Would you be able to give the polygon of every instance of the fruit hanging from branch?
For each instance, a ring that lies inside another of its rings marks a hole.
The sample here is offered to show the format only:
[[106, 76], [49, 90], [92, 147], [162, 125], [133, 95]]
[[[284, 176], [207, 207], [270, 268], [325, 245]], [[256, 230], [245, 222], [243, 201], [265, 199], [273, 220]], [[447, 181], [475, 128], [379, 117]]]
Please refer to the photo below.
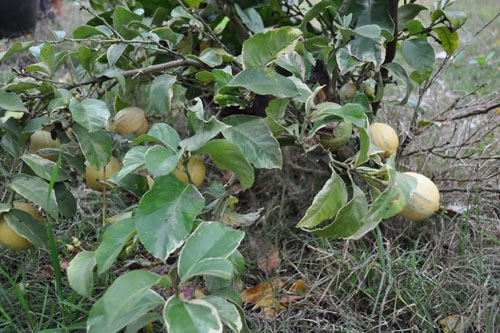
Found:
[[173, 171], [174, 175], [180, 180], [185, 183], [191, 183], [198, 187], [202, 184], [206, 174], [206, 168], [205, 164], [202, 159], [199, 155], [195, 155], [188, 160], [186, 165], [185, 159], [181, 158], [178, 163], [176, 167]]
[[425, 219], [430, 216], [438, 210], [440, 205], [440, 194], [436, 185], [427, 177], [421, 174], [413, 172], [405, 172], [404, 174], [414, 177], [417, 181], [416, 187], [411, 195], [408, 203], [399, 214], [411, 220], [418, 221]]
[[[0, 219], [0, 243], [6, 247], [13, 250], [26, 250], [32, 248], [33, 244], [27, 239], [16, 232], [7, 222], [3, 216]], [[46, 223], [44, 219], [38, 212], [37, 208], [30, 204], [21, 202], [15, 202], [13, 208], [23, 211], [29, 214], [42, 223]]]
[[137, 137], [147, 132], [149, 128], [149, 124], [144, 110], [140, 108], [136, 107], [126, 107], [118, 112], [114, 117], [114, 128], [119, 135], [123, 136], [131, 134]]
[[368, 134], [372, 143], [379, 148], [383, 150], [379, 155], [383, 158], [387, 158], [391, 156], [396, 153], [399, 144], [399, 140], [397, 134], [394, 129], [390, 126], [384, 123], [376, 123], [371, 123], [368, 129]]
[[57, 155], [43, 155], [37, 152], [41, 149], [50, 148], [55, 149], [59, 149], [61, 144], [59, 138], [53, 139], [51, 133], [48, 131], [42, 130], [38, 130], [31, 135], [28, 150], [29, 153], [36, 153], [43, 157], [54, 161], [57, 159]]
[[110, 177], [121, 169], [121, 164], [119, 160], [112, 156], [110, 162], [105, 166], [97, 169], [92, 166], [86, 161], [86, 171], [85, 178], [87, 187], [97, 191], [103, 191], [104, 188], [108, 190], [111, 189], [111, 186], [104, 184]]

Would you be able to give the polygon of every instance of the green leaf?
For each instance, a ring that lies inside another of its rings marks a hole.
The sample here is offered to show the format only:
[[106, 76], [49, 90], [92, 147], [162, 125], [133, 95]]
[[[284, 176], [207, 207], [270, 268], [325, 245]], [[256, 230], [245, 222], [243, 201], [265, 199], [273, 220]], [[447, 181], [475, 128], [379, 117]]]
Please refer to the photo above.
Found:
[[48, 213], [54, 217], [58, 217], [59, 211], [54, 192], [51, 193], [50, 197], [48, 196], [49, 190], [49, 184], [41, 178], [24, 174], [17, 174], [12, 177], [9, 183], [9, 187], [14, 191], [28, 200], [43, 208]]
[[361, 226], [354, 234], [348, 237], [350, 239], [359, 239], [367, 233], [375, 228], [379, 224], [381, 220], [391, 217], [397, 214], [405, 207], [416, 184], [416, 180], [409, 176], [394, 170], [386, 164], [388, 169], [389, 181], [387, 188], [379, 195], [375, 198], [364, 217], [360, 221]]
[[137, 197], [141, 197], [149, 190], [149, 186], [146, 177], [141, 175], [137, 173], [130, 173], [120, 179], [113, 178], [114, 174], [109, 180], [114, 183], [118, 186], [129, 192]]
[[255, 8], [251, 7], [244, 10], [236, 3], [235, 4], [236, 12], [245, 26], [247, 26], [250, 31], [255, 34], [264, 31], [264, 24], [261, 17]]
[[282, 55], [277, 59], [275, 63], [279, 66], [285, 69], [294, 75], [297, 79], [305, 80], [306, 71], [306, 67], [305, 62], [301, 55], [297, 52], [293, 51], [292, 53]]
[[16, 94], [12, 92], [8, 92], [4, 90], [0, 89], [0, 108], [4, 109], [8, 111], [17, 111], [28, 112], [28, 111], [20, 97]]
[[145, 160], [146, 154], [150, 147], [144, 146], [136, 146], [128, 150], [123, 159], [122, 164], [122, 169], [114, 175], [112, 176], [111, 181], [114, 177], [119, 180], [123, 179], [124, 177], [145, 164]]
[[103, 129], [106, 122], [110, 115], [109, 109], [107, 107], [105, 102], [100, 100], [94, 99], [85, 99], [80, 101], [75, 98], [73, 98], [70, 103], [69, 108], [72, 115], [74, 121], [79, 124], [90, 132], [90, 133], [100, 131]]
[[[73, 217], [77, 210], [77, 203], [75, 198], [71, 192], [66, 187], [65, 182], [58, 182], [54, 184], [54, 190], [58, 207], [63, 217], [68, 219]], [[64, 171], [61, 169], [59, 169], [59, 172]]]
[[272, 99], [269, 103], [265, 111], [267, 116], [264, 120], [267, 126], [272, 132], [274, 137], [281, 135], [285, 130], [284, 124], [282, 122], [286, 112], [287, 108], [290, 103], [290, 99]]
[[171, 150], [160, 146], [155, 146], [150, 148], [147, 152], [145, 157], [146, 165], [147, 170], [154, 176], [161, 176], [166, 175], [172, 172], [175, 168], [183, 152], [181, 150], [177, 152]]
[[454, 32], [464, 25], [468, 18], [467, 15], [464, 11], [458, 10], [445, 10], [444, 13], [448, 21], [451, 25]]
[[41, 84], [31, 78], [27, 78], [25, 79], [21, 79], [7, 84], [2, 87], [3, 90], [12, 92], [17, 93], [26, 91], [34, 88], [38, 88]]
[[111, 67], [115, 66], [116, 63], [121, 57], [129, 45], [124, 43], [122, 44], [113, 44], [108, 48], [106, 53], [107, 57], [108, 65]]
[[146, 313], [132, 322], [128, 324], [127, 323], [126, 329], [124, 333], [141, 333], [150, 332], [149, 327], [144, 327], [147, 325], [155, 322], [161, 320], [161, 314], [157, 313]]
[[129, 24], [135, 21], [140, 22], [143, 18], [141, 16], [121, 6], [117, 6], [113, 12], [112, 19], [113, 17], [113, 27], [123, 38], [128, 39], [132, 39], [139, 36], [140, 34], [138, 29], [129, 28]]
[[102, 31], [92, 26], [86, 25], [81, 25], [76, 28], [73, 32], [73, 38], [78, 39], [86, 39], [89, 37], [97, 35], [102, 36], [106, 36], [106, 34]]
[[223, 130], [228, 128], [229, 126], [220, 121], [213, 116], [209, 121], [203, 123], [203, 127], [197, 129], [196, 134], [192, 136], [181, 141], [179, 145], [187, 151], [195, 151], [199, 149], [205, 145], [208, 141], [220, 134]]
[[0, 62], [6, 58], [7, 57], [16, 53], [24, 52], [25, 51], [29, 49], [34, 45], [35, 41], [30, 41], [28, 42], [16, 42], [11, 45], [10, 46], [6, 51], [0, 52]]
[[187, 58], [199, 61], [203, 63], [212, 68], [219, 66], [223, 63], [224, 59], [224, 56], [230, 56], [227, 52], [222, 49], [214, 48], [207, 48], [202, 51], [199, 56], [192, 55], [188, 55]]
[[376, 39], [376, 40], [364, 37], [358, 37], [348, 44], [347, 48], [350, 54], [354, 57], [361, 61], [366, 62], [372, 62], [375, 68], [379, 68], [383, 63], [385, 59], [386, 50], [383, 43], [383, 38]]
[[430, 44], [426, 41], [419, 38], [415, 38], [413, 39], [405, 40], [402, 44], [401, 48], [403, 57], [408, 64], [413, 68], [420, 72], [426, 73], [432, 71], [435, 60], [435, 55], [434, 50]]
[[393, 79], [398, 79], [406, 89], [406, 93], [399, 103], [400, 106], [406, 104], [413, 89], [413, 85], [405, 69], [401, 65], [397, 63], [392, 62], [390, 63], [385, 63], [382, 67], [388, 70], [391, 75], [395, 78]]
[[450, 10], [438, 9], [431, 13], [432, 24], [433, 23], [434, 23], [438, 20], [444, 16], [445, 18], [451, 25], [452, 30], [455, 31], [465, 24], [465, 23], [467, 19], [467, 14], [464, 12], [460, 10]]
[[10, 227], [16, 231], [17, 233], [27, 239], [33, 244], [38, 247], [47, 248], [48, 240], [47, 233], [47, 229], [45, 225], [36, 219], [31, 215], [24, 211], [13, 208], [8, 212], [2, 215], [2, 216]]
[[81, 66], [89, 73], [93, 73], [97, 62], [96, 60], [99, 55], [98, 51], [94, 49], [92, 49], [86, 46], [81, 46], [78, 50], [79, 61]]
[[111, 158], [112, 146], [111, 138], [107, 132], [103, 130], [90, 133], [83, 127], [74, 123], [73, 130], [77, 138], [83, 153], [86, 159], [94, 168], [98, 169], [108, 164]]
[[362, 105], [355, 103], [348, 103], [342, 106], [338, 104], [331, 102], [325, 102], [317, 105], [317, 109], [313, 116], [315, 123], [313, 129], [309, 135], [312, 136], [318, 130], [333, 120], [340, 118], [353, 124], [358, 127], [363, 128], [367, 123], [366, 113], [367, 111]]
[[144, 134], [137, 138], [132, 142], [135, 144], [139, 144], [143, 142], [160, 142], [168, 148], [173, 151], [177, 150], [180, 143], [180, 138], [176, 130], [167, 124], [165, 123], [156, 123], [152, 125], [147, 134]]
[[254, 181], [255, 177], [253, 168], [245, 156], [236, 144], [224, 139], [215, 139], [210, 141], [201, 149], [197, 152], [209, 154], [217, 167], [223, 170], [230, 170], [234, 172], [239, 180], [243, 190], [251, 187]]
[[338, 66], [339, 66], [340, 72], [343, 75], [351, 71], [362, 64], [362, 62], [357, 59], [349, 53], [349, 51], [345, 48], [340, 48], [336, 54], [336, 58]]
[[[50, 160], [41, 157], [35, 154], [24, 154], [21, 158], [31, 169], [36, 175], [48, 181], [51, 179], [53, 171], [56, 166], [56, 163]], [[57, 177], [54, 181], [59, 182], [69, 179], [68, 175], [64, 169], [59, 169], [58, 172]]]
[[447, 28], [449, 27], [438, 27], [433, 29], [437, 34], [440, 41], [443, 49], [448, 55], [452, 55], [454, 53], [458, 46], [459, 37], [457, 32], [452, 32]]
[[274, 70], [266, 67], [252, 67], [241, 72], [234, 76], [228, 84], [219, 91], [223, 94], [231, 89], [227, 88], [233, 88], [240, 87], [261, 95], [272, 95], [281, 98], [299, 96], [299, 91], [294, 83], [288, 78], [275, 72]]
[[198, 5], [204, 1], [202, 0], [184, 0], [185, 3], [190, 7], [194, 7]]
[[98, 269], [97, 273], [100, 275], [107, 271], [111, 266], [120, 253], [124, 245], [132, 238], [136, 231], [135, 226], [135, 220], [132, 218], [126, 218], [116, 222], [104, 231], [103, 238], [95, 253], [97, 267]]
[[348, 9], [348, 13], [353, 13], [353, 18], [356, 22], [356, 26], [358, 27], [370, 24], [376, 25], [380, 27], [384, 33], [384, 37], [388, 40], [391, 40], [394, 32], [394, 23], [389, 14], [389, 1], [385, 0], [360, 0], [356, 1], [350, 1], [350, 5]]
[[306, 212], [304, 216], [295, 227], [299, 228], [312, 228], [318, 225], [322, 222], [326, 220], [334, 217], [347, 200], [347, 190], [344, 182], [339, 175], [332, 171], [332, 175], [331, 177], [315, 197], [311, 205]]
[[49, 71], [50, 72], [47, 73], [51, 75], [55, 73], [56, 67], [55, 50], [55, 46], [50, 44], [48, 45], [44, 45], [44, 46], [40, 48], [40, 51], [39, 56], [42, 63], [47, 67]]
[[223, 333], [223, 326], [216, 308], [208, 302], [201, 299], [194, 299], [183, 302], [176, 296], [171, 296], [164, 305], [163, 316], [167, 329], [168, 333]]
[[244, 232], [232, 229], [218, 222], [205, 222], [200, 224], [194, 232], [188, 237], [179, 257], [178, 272], [182, 283], [195, 276], [200, 275], [212, 275], [224, 278], [229, 278], [233, 271], [232, 263], [227, 259], [237, 248], [240, 244], [244, 236]]
[[359, 131], [359, 143], [360, 147], [357, 155], [355, 165], [356, 167], [361, 165], [369, 160], [369, 155], [370, 141], [369, 136], [366, 129], [364, 128], [360, 128]]
[[115, 68], [110, 68], [105, 70], [97, 75], [100, 78], [104, 77], [105, 78], [113, 78], [119, 83], [120, 87], [120, 93], [121, 91], [124, 95], [126, 92], [126, 81], [124, 76], [120, 71]]
[[85, 251], [77, 254], [71, 261], [67, 269], [68, 282], [73, 289], [80, 295], [89, 298], [92, 296], [92, 289], [94, 278], [93, 274], [93, 270], [96, 264], [96, 260], [94, 251]]
[[359, 26], [353, 30], [352, 29], [353, 34], [362, 37], [364, 37], [375, 40], [379, 39], [381, 35], [381, 31], [379, 25], [369, 24], [367, 25]]
[[171, 75], [167, 74], [163, 74], [155, 78], [151, 84], [149, 95], [151, 101], [154, 108], [157, 113], [162, 114], [171, 112], [171, 101], [173, 94], [172, 86], [173, 87], [177, 80], [176, 76]]
[[264, 168], [269, 169], [282, 167], [282, 156], [279, 144], [268, 127], [267, 127], [263, 118], [254, 116], [238, 115], [233, 115], [223, 119], [224, 123], [230, 125], [222, 131], [225, 138], [231, 141], [237, 145], [248, 160], [253, 164], [255, 168]]
[[405, 30], [407, 28], [407, 24], [411, 21], [416, 18], [421, 11], [429, 9], [427, 7], [414, 3], [407, 3], [409, 4], [404, 4], [398, 7], [398, 30], [401, 31]]
[[162, 176], [155, 179], [153, 187], [142, 197], [136, 212], [136, 226], [139, 238], [149, 252], [162, 260], [166, 260], [169, 255], [183, 244], [191, 231], [194, 219], [199, 214], [205, 203], [204, 198], [192, 184], [185, 184], [172, 175]]
[[240, 314], [236, 305], [219, 296], [214, 296], [210, 295], [210, 296], [203, 297], [203, 300], [211, 304], [216, 308], [221, 319], [223, 323], [229, 327], [232, 331], [236, 333], [241, 332], [244, 326], [243, 319]]
[[151, 310], [165, 303], [163, 298], [149, 288], [160, 283], [162, 277], [154, 273], [141, 270], [134, 270], [123, 275], [116, 279], [104, 294], [94, 305], [90, 311], [87, 322], [87, 333], [116, 332]]
[[293, 51], [302, 33], [299, 29], [291, 27], [284, 27], [275, 29], [262, 33], [255, 34], [243, 43], [242, 56], [242, 60], [244, 69], [248, 69], [254, 67], [262, 67], [266, 66], [271, 62], [278, 58], [282, 54], [286, 54]]
[[323, 0], [317, 3], [306, 12], [302, 21], [298, 28], [302, 31], [306, 33], [307, 24], [312, 21], [318, 18], [322, 14], [324, 14], [327, 10], [331, 10], [333, 13], [337, 12], [338, 6], [334, 1], [330, 0]]
[[361, 226], [360, 221], [366, 214], [368, 209], [368, 202], [365, 195], [362, 190], [353, 183], [352, 184], [353, 198], [339, 210], [335, 219], [332, 223], [322, 228], [312, 230], [311, 232], [317, 236], [337, 238], [342, 237], [344, 238], [352, 235], [359, 230]]

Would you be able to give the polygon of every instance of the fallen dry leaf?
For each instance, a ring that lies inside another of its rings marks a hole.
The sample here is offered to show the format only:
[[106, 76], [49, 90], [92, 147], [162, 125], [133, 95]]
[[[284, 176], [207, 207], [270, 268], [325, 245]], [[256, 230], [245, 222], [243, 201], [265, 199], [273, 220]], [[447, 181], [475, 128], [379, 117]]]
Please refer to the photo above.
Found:
[[242, 291], [240, 295], [242, 299], [244, 304], [248, 305], [257, 303], [258, 301], [266, 296], [277, 295], [280, 290], [284, 284], [280, 278], [274, 278], [267, 282], [263, 282], [257, 285], [246, 290]]
[[269, 275], [273, 275], [278, 273], [280, 262], [280, 258], [278, 249], [272, 244], [268, 241], [262, 238], [255, 236], [249, 236], [250, 244], [252, 248], [255, 253], [257, 260], [257, 264], [260, 269]]
[[466, 326], [460, 315], [456, 314], [447, 317], [439, 321], [439, 324], [443, 331], [443, 333], [462, 333], [466, 332]]
[[294, 281], [287, 277], [276, 277], [264, 282], [263, 282], [240, 293], [242, 299], [245, 306], [253, 305], [252, 310], [262, 309], [265, 317], [269, 319], [274, 317], [278, 311], [283, 311], [288, 308], [297, 307], [297, 303], [304, 298], [307, 288], [304, 280], [301, 279]]

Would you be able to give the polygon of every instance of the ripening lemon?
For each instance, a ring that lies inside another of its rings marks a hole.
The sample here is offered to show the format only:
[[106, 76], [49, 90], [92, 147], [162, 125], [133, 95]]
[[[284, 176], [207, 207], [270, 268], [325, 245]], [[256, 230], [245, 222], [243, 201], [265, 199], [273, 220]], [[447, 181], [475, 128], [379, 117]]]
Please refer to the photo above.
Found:
[[118, 134], [124, 136], [128, 134], [132, 134], [137, 137], [147, 132], [149, 128], [149, 124], [144, 110], [140, 108], [136, 107], [126, 107], [118, 112], [114, 117], [114, 125], [109, 125], [110, 129], [114, 128]]
[[121, 170], [121, 165], [119, 160], [112, 156], [110, 162], [106, 166], [99, 169], [94, 168], [87, 162], [85, 162], [86, 166], [86, 173], [85, 178], [87, 187], [97, 191], [103, 191], [104, 186], [108, 191], [111, 187], [103, 185], [102, 181], [103, 182], [107, 181], [112, 175]]
[[[17, 233], [7, 222], [2, 216], [0, 219], [0, 243], [6, 247], [13, 250], [26, 250], [34, 246], [28, 239], [27, 239]], [[16, 202], [14, 204], [14, 208], [25, 212], [33, 216], [34, 218], [42, 223], [46, 223], [45, 222], [44, 218], [40, 215], [35, 207], [28, 203]]]
[[397, 134], [394, 129], [390, 126], [384, 123], [372, 123], [368, 128], [368, 134], [370, 139], [373, 144], [384, 151], [379, 155], [383, 158], [387, 158], [396, 153], [399, 144], [399, 140]]
[[400, 213], [400, 215], [412, 220], [417, 221], [422, 220], [430, 216], [438, 210], [440, 205], [440, 194], [436, 185], [428, 178], [422, 174], [411, 172], [405, 172], [404, 174], [412, 176], [418, 181], [415, 189], [410, 198], [408, 203]]
[[[38, 150], [46, 148], [50, 148], [59, 149], [61, 144], [59, 138], [53, 139], [51, 133], [48, 131], [42, 130], [38, 130], [31, 135], [28, 150], [29, 153], [37, 153]], [[53, 161], [57, 160], [58, 156], [56, 155], [49, 156], [42, 156]]]
[[187, 174], [186, 171], [185, 160], [181, 158], [178, 163], [176, 167], [173, 171], [174, 175], [180, 180], [185, 183], [189, 183], [190, 180], [197, 188], [202, 184], [206, 174], [206, 168], [205, 164], [200, 156], [197, 155], [190, 158], [187, 164]]

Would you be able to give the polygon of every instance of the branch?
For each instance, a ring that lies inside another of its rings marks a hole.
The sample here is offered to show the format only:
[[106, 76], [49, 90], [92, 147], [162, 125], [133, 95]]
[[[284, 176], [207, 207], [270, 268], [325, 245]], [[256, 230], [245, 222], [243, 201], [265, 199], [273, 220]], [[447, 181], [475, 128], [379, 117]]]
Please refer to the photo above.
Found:
[[[440, 188], [439, 191], [444, 193], [451, 192], [471, 192], [471, 189], [467, 188]], [[486, 187], [477, 187], [479, 188], [474, 187], [474, 189], [480, 192], [487, 192], [496, 193], [500, 193], [500, 188]]]
[[[160, 64], [153, 65], [141, 68], [123, 71], [119, 73], [125, 77], [133, 77], [141, 75], [164, 71], [166, 69], [184, 66], [191, 66], [201, 68], [207, 67], [202, 63], [198, 61], [189, 59], [182, 59], [180, 60], [176, 60]], [[102, 76], [98, 77], [93, 77], [71, 84], [61, 86], [62, 89], [70, 90], [79, 87], [87, 85], [95, 84], [99, 84], [114, 79], [111, 77]], [[47, 93], [33, 97], [36, 98], [44, 98], [52, 95], [54, 92], [47, 92]]]
[[478, 115], [485, 114], [492, 110], [500, 107], [500, 102], [493, 104], [486, 107], [482, 109], [475, 110], [471, 112], [469, 112], [465, 114], [459, 115], [445, 119], [449, 121], [462, 119], [472, 117]]

